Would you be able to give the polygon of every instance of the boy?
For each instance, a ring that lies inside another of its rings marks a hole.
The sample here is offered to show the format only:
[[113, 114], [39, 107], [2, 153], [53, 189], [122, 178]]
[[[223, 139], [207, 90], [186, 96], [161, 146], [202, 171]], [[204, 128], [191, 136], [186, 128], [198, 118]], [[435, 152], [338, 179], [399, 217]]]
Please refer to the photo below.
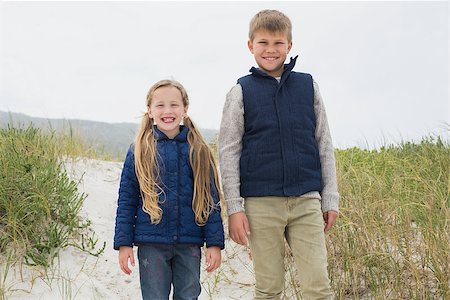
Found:
[[226, 96], [219, 138], [219, 159], [225, 198], [229, 220], [230, 237], [237, 243], [243, 245], [249, 244], [252, 255], [256, 280], [255, 299], [280, 299], [284, 286], [284, 274], [285, 238], [292, 251], [298, 269], [303, 298], [308, 299], [334, 299], [327, 271], [327, 255], [324, 234], [333, 226], [338, 215], [339, 194], [337, 190], [334, 152], [323, 103], [317, 85], [309, 74], [293, 72], [296, 57], [284, 66], [284, 61], [292, 46], [292, 26], [289, 18], [279, 11], [263, 10], [255, 15], [250, 24], [248, 47], [259, 67], [249, 70], [252, 74], [242, 77]]

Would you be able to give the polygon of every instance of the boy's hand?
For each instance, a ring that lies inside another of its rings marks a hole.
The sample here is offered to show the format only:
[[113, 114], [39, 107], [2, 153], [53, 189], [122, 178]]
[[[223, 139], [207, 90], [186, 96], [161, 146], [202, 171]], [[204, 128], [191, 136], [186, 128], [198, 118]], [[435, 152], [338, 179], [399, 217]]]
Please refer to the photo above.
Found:
[[324, 232], [326, 233], [332, 228], [335, 223], [338, 216], [338, 212], [331, 210], [323, 213], [323, 218], [325, 223]]
[[212, 246], [207, 248], [206, 257], [206, 271], [208, 272], [212, 272], [216, 270], [221, 264], [221, 252], [220, 248], [216, 246]]
[[135, 261], [134, 257], [133, 248], [131, 247], [125, 246], [121, 246], [119, 249], [119, 264], [121, 269], [125, 274], [130, 275], [132, 271], [131, 270], [128, 265], [128, 260], [130, 260], [132, 266], [134, 267], [135, 265]]
[[232, 240], [239, 244], [244, 246], [248, 246], [248, 237], [250, 234], [250, 228], [247, 217], [246, 216], [244, 212], [240, 212], [230, 215], [228, 219], [229, 233]]

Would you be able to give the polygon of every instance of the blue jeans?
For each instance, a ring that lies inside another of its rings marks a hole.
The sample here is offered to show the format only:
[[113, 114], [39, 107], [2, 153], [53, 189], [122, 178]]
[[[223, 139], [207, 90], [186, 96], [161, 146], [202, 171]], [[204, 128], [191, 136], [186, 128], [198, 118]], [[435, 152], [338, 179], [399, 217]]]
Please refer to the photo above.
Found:
[[173, 285], [173, 299], [197, 299], [201, 292], [200, 277], [200, 269], [201, 255], [200, 246], [196, 245], [140, 245], [138, 248], [139, 270], [142, 296], [144, 300], [151, 299], [159, 300], [168, 299], [170, 293], [172, 283]]

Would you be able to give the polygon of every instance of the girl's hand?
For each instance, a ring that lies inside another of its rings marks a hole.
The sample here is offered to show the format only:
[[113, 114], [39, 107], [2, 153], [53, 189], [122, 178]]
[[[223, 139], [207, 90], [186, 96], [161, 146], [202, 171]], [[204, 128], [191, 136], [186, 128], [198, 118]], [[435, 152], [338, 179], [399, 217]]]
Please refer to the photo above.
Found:
[[206, 253], [206, 271], [208, 272], [212, 272], [216, 270], [221, 264], [221, 252], [220, 247], [214, 246], [210, 247], [208, 247]]
[[128, 246], [121, 246], [119, 249], [119, 264], [121, 269], [125, 274], [130, 275], [132, 271], [131, 270], [128, 265], [128, 260], [130, 260], [132, 266], [134, 267], [135, 265], [135, 261], [134, 257], [133, 248]]

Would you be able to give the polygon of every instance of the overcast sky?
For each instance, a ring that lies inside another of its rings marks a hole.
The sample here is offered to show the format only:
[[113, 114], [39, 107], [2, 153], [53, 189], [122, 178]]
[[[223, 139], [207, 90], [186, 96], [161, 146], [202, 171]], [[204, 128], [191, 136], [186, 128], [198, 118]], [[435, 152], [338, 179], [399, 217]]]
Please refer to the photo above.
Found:
[[160, 79], [171, 78], [180, 81], [186, 88], [192, 102], [188, 113], [200, 127], [219, 129], [225, 94], [255, 63], [247, 47], [248, 23], [255, 13], [266, 8], [281, 10], [290, 17], [293, 24], [293, 46], [290, 56], [300, 55], [295, 70], [312, 74], [319, 85], [327, 111], [333, 140], [336, 147], [362, 146], [367, 142], [369, 146], [414, 139], [433, 133], [446, 133], [449, 121], [448, 57], [449, 10], [447, 1], [437, 2], [278, 2], [0, 2], [0, 110], [18, 112], [38, 117], [55, 118], [75, 118], [111, 122], [140, 122], [140, 117], [145, 108], [145, 96], [150, 86]]

